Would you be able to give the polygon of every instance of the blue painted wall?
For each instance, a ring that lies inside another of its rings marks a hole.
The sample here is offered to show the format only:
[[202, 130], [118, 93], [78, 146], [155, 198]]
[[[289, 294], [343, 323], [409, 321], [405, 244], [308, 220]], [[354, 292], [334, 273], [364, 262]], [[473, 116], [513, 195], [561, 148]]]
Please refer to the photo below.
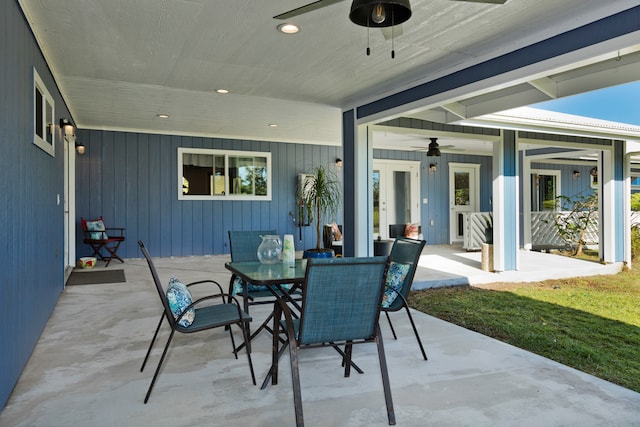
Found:
[[[595, 191], [590, 186], [590, 177], [589, 172], [593, 166], [585, 165], [572, 165], [552, 163], [546, 163], [532, 162], [531, 169], [557, 170], [561, 172], [561, 195], [573, 199], [577, 197], [587, 196]], [[575, 171], [580, 172], [580, 176], [576, 178], [573, 173]], [[570, 206], [563, 206], [562, 209], [570, 209]]]
[[[492, 157], [485, 156], [445, 153], [440, 157], [427, 157], [424, 152], [413, 152], [375, 149], [373, 155], [375, 159], [384, 159], [397, 160], [420, 161], [420, 200], [427, 199], [428, 204], [421, 204], [421, 216], [420, 220], [424, 237], [428, 244], [449, 244], [449, 221], [450, 217], [449, 196], [449, 163], [480, 164], [480, 191], [479, 198], [481, 211], [491, 211], [492, 183]], [[429, 172], [429, 163], [437, 162], [437, 170], [434, 174]]]
[[64, 276], [63, 265], [64, 238], [63, 233], [63, 206], [57, 204], [57, 194], [64, 195], [63, 149], [59, 127], [55, 129], [56, 156], [52, 157], [33, 144], [33, 68], [35, 68], [55, 100], [55, 119], [70, 116], [25, 19], [16, 1], [1, 1], [0, 6], [0, 66], [2, 72], [0, 80], [0, 145], [2, 154], [0, 158], [0, 225], [0, 291], [3, 303], [0, 312], [0, 409], [4, 406], [47, 322], [63, 289]]
[[[316, 244], [314, 227], [303, 227], [302, 239], [288, 212], [295, 212], [295, 192], [297, 175], [320, 163], [332, 168], [337, 157], [342, 158], [342, 148], [316, 145], [118, 132], [79, 129], [77, 135], [87, 148], [86, 154], [76, 159], [76, 196], [77, 256], [90, 255], [90, 248], [83, 243], [79, 219], [96, 217], [102, 215], [110, 226], [125, 227], [127, 239], [119, 251], [120, 256], [131, 258], [140, 257], [137, 239], [145, 240], [153, 256], [185, 256], [229, 253], [227, 231], [231, 229], [256, 229], [275, 228], [280, 234], [293, 233], [297, 251], [312, 247]], [[269, 202], [235, 201], [186, 201], [177, 199], [177, 147], [187, 147], [272, 152], [273, 199]], [[490, 210], [492, 157], [445, 153], [438, 159], [439, 167], [435, 174], [428, 174], [429, 161], [424, 153], [389, 150], [374, 150], [374, 159], [421, 160], [421, 199], [428, 198], [430, 203], [421, 207], [421, 220], [425, 237], [430, 244], [448, 244], [448, 162], [480, 164], [481, 178], [480, 192], [481, 210]]]
[[[91, 249], [82, 242], [80, 219], [103, 216], [108, 226], [125, 227], [127, 239], [118, 252], [122, 257], [135, 258], [140, 256], [137, 239], [144, 240], [153, 256], [185, 256], [229, 253], [228, 231], [243, 229], [276, 229], [280, 235], [293, 233], [297, 251], [315, 247], [315, 227], [302, 227], [302, 238], [289, 213], [295, 213], [295, 194], [298, 175], [318, 165], [335, 166], [335, 158], [342, 158], [342, 147], [241, 140], [88, 130], [77, 130], [78, 139], [86, 145], [86, 155], [76, 157], [76, 200], [77, 256], [90, 255]], [[272, 201], [198, 201], [178, 200], [177, 147], [187, 147], [268, 152], [272, 152]]]

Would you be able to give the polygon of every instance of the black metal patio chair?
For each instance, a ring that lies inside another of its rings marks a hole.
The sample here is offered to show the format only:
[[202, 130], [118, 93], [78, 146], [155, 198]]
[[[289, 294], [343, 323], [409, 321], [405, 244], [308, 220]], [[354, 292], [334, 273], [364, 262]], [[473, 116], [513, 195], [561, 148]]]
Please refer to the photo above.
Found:
[[390, 255], [390, 264], [387, 274], [385, 294], [383, 298], [382, 309], [386, 316], [395, 340], [397, 337], [390, 318], [389, 313], [398, 311], [405, 308], [424, 359], [428, 359], [410, 311], [407, 300], [413, 281], [418, 264], [419, 258], [426, 243], [425, 241], [402, 237], [396, 237]]
[[[140, 370], [143, 371], [164, 319], [169, 323], [171, 331], [143, 402], [147, 403], [164, 361], [170, 344], [176, 331], [182, 333], [189, 334], [220, 327], [228, 327], [235, 358], [237, 359], [237, 353], [231, 326], [236, 324], [242, 331], [245, 343], [248, 339], [248, 325], [252, 319], [248, 314], [242, 311], [237, 300], [224, 293], [220, 284], [211, 280], [206, 280], [190, 283], [186, 287], [207, 283], [215, 285], [218, 289], [218, 293], [199, 298], [183, 307], [180, 314], [173, 311], [158, 275], [154, 264], [143, 242], [139, 239], [138, 244], [148, 264], [158, 294], [162, 303], [163, 311]], [[256, 381], [249, 348], [246, 345], [246, 352], [253, 384], [256, 385]], [[231, 298], [230, 303], [224, 303], [227, 297]], [[217, 299], [222, 302], [217, 304], [211, 304]]]
[[[343, 362], [345, 378], [350, 376], [352, 345], [376, 342], [389, 424], [395, 425], [395, 416], [382, 338], [378, 323], [384, 284], [384, 278], [388, 257], [350, 258], [341, 257], [330, 259], [309, 259], [304, 283], [302, 308], [299, 319], [293, 315], [290, 308], [283, 299], [278, 299], [275, 305], [274, 330], [281, 329], [286, 334], [291, 366], [296, 423], [297, 427], [304, 426], [299, 369], [298, 350], [330, 346], [335, 348], [344, 344]], [[274, 334], [273, 343], [272, 366], [270, 371], [272, 384], [277, 384], [280, 339]]]

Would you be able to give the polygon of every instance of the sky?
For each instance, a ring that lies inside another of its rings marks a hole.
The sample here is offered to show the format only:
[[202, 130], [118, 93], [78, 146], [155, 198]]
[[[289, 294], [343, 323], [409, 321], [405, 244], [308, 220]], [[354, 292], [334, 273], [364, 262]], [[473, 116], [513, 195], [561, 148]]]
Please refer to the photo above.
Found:
[[532, 105], [529, 107], [552, 111], [611, 121], [640, 126], [640, 81], [621, 85], [545, 102]]

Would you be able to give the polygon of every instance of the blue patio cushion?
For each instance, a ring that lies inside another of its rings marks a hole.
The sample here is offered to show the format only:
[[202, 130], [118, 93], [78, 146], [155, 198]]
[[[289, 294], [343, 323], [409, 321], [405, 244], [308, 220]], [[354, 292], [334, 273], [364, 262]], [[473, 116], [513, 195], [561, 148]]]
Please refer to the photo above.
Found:
[[394, 262], [392, 261], [389, 266], [387, 274], [385, 291], [383, 296], [382, 305], [383, 308], [388, 308], [395, 300], [399, 292], [401, 292], [403, 285], [412, 264]]
[[[242, 281], [239, 277], [235, 277], [233, 284], [232, 295], [243, 295], [243, 288]], [[269, 290], [267, 286], [259, 285], [255, 285], [250, 283], [246, 285], [249, 293], [254, 292], [264, 292]], [[284, 284], [286, 285], [281, 285], [282, 289], [287, 291], [290, 290], [293, 284]]]
[[103, 220], [99, 219], [98, 220], [86, 221], [86, 228], [89, 233], [91, 240], [107, 240], [108, 237], [105, 231], [106, 229]]
[[[176, 320], [193, 301], [193, 298], [186, 285], [181, 282], [176, 278], [172, 277], [169, 282], [166, 293], [169, 306]], [[195, 310], [191, 307], [184, 316], [178, 322], [180, 326], [189, 327], [195, 319]]]

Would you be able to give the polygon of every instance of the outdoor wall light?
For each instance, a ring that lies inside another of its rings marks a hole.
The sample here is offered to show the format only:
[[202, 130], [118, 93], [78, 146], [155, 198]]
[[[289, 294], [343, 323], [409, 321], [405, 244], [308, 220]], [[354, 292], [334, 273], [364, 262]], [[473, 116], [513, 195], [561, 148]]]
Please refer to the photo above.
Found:
[[437, 171], [437, 163], [431, 163], [429, 166], [429, 172], [433, 174], [434, 173]]
[[76, 142], [75, 133], [75, 128], [73, 124], [69, 120], [65, 118], [61, 118], [59, 124], [60, 122], [60, 127], [63, 132], [64, 137], [67, 142], [74, 142], [75, 147], [77, 154], [82, 155], [86, 153], [86, 148], [84, 144]]
[[576, 170], [575, 171], [574, 169], [573, 174], [574, 179], [578, 179], [580, 176], [580, 171]]
[[65, 118], [61, 118], [60, 121], [60, 127], [63, 131], [65, 137], [70, 137], [74, 135], [75, 128], [74, 127], [72, 123], [70, 122]]
[[342, 159], [338, 158], [336, 158], [335, 163], [336, 168], [342, 168], [343, 164], [343, 163]]

